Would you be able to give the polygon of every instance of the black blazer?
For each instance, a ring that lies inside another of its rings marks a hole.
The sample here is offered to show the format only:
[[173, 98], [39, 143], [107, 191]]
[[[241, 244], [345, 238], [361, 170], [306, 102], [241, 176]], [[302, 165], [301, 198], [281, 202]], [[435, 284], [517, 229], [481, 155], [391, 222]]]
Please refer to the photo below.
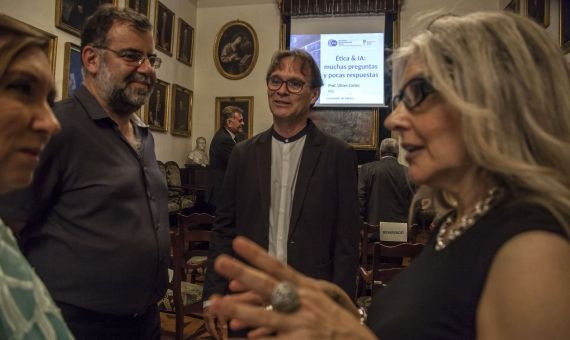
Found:
[[[353, 149], [345, 142], [320, 132], [310, 120], [295, 188], [288, 238], [287, 254], [288, 264], [297, 270], [309, 276], [334, 282], [344, 289], [350, 296], [354, 297], [360, 222], [358, 214], [357, 193], [357, 162]], [[232, 153], [224, 182], [224, 196], [214, 224], [209, 258], [213, 259], [221, 253], [232, 254], [231, 242], [236, 235], [246, 236], [267, 249], [268, 245], [271, 166], [271, 129], [237, 145]], [[215, 272], [211, 261], [207, 270], [204, 288], [204, 297], [208, 298], [213, 293], [224, 294], [227, 288], [227, 281]]]
[[206, 201], [214, 206], [218, 206], [221, 200], [222, 191], [222, 184], [231, 153], [236, 143], [232, 138], [228, 131], [222, 126], [215, 134], [210, 145], [209, 155], [210, 161], [208, 181], [208, 188], [206, 194]]
[[358, 191], [361, 217], [370, 224], [377, 225], [380, 221], [387, 222], [407, 222], [409, 209], [413, 193], [413, 188], [409, 181], [407, 173], [408, 168], [400, 164], [395, 157], [386, 157], [376, 161], [365, 164], [360, 168]]

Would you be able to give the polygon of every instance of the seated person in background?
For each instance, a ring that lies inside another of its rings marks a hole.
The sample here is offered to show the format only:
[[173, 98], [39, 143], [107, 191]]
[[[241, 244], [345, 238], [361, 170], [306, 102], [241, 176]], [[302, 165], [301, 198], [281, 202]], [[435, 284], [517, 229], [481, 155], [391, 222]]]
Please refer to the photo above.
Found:
[[196, 147], [189, 154], [188, 158], [190, 163], [200, 164], [201, 165], [205, 167], [209, 164], [208, 154], [206, 150], [206, 144], [207, 146], [206, 139], [203, 137], [200, 137], [196, 138]]
[[370, 224], [376, 225], [380, 222], [407, 222], [410, 205], [413, 194], [413, 189], [408, 178], [408, 168], [397, 161], [399, 150], [397, 141], [392, 138], [385, 138], [381, 143], [379, 150], [379, 160], [364, 164], [361, 168], [359, 173], [358, 194], [361, 218]]
[[[34, 170], [38, 163], [38, 157], [50, 138], [60, 130], [60, 126], [51, 109], [56, 91], [55, 86], [46, 52], [48, 42], [47, 38], [32, 31], [21, 23], [0, 13], [0, 193], [2, 194], [25, 187], [31, 183]], [[69, 339], [73, 338], [62, 318], [61, 314], [43, 284], [22, 254], [11, 231], [0, 218], [0, 339]]]
[[[434, 190], [438, 198], [449, 195], [456, 203], [436, 227], [436, 234], [410, 266], [373, 297], [366, 326], [362, 327], [346, 295], [342, 300], [341, 291], [299, 274], [272, 259], [259, 247], [241, 238], [234, 240], [236, 254], [259, 269], [254, 269], [226, 256], [217, 258], [215, 269], [232, 280], [231, 288], [253, 290], [242, 295], [211, 298], [210, 312], [232, 319], [231, 327], [255, 326], [253, 336], [277, 332], [277, 339], [493, 339], [567, 339], [570, 332], [570, 241], [570, 95], [570, 68], [558, 45], [543, 28], [528, 18], [508, 12], [482, 12], [461, 16], [440, 16], [392, 56], [396, 94], [385, 126], [400, 134], [402, 147], [406, 150], [410, 180]], [[271, 302], [273, 310], [264, 308]]]

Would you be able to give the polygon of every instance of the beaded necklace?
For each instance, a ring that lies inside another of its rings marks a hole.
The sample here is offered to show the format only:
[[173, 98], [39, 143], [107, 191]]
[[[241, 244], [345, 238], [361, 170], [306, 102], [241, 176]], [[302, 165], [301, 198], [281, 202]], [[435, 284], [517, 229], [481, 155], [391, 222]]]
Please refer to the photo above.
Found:
[[439, 230], [436, 238], [435, 249], [437, 251], [444, 249], [448, 244], [463, 234], [467, 230], [473, 226], [483, 215], [487, 213], [492, 206], [497, 200], [498, 197], [502, 195], [502, 190], [497, 187], [493, 187], [488, 192], [487, 196], [475, 204], [475, 208], [469, 213], [461, 216], [458, 226], [452, 230], [450, 230], [446, 238], [445, 236], [447, 231], [452, 224], [457, 214], [457, 210], [453, 211], [442, 224]]

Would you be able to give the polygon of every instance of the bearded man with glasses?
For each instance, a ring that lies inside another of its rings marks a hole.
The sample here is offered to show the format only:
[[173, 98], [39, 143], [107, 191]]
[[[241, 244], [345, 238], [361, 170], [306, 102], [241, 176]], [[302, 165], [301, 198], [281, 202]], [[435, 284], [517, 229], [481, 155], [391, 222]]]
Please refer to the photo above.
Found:
[[151, 25], [146, 17], [130, 10], [106, 5], [101, 7], [86, 21], [81, 37], [81, 57], [85, 79], [73, 97], [57, 103], [54, 111], [62, 126], [61, 133], [54, 137], [43, 153], [32, 186], [23, 192], [3, 198], [1, 215], [5, 220], [20, 221], [23, 227], [20, 236], [23, 252], [52, 295], [71, 331], [79, 339], [160, 339], [160, 327], [157, 301], [164, 296], [167, 282], [167, 264], [169, 252], [167, 189], [156, 162], [153, 138], [147, 126], [134, 114], [152, 93], [160, 60], [153, 52], [154, 44]]
[[[323, 84], [318, 66], [309, 54], [301, 50], [275, 52], [267, 73], [266, 82], [269, 106], [273, 117], [273, 124], [268, 130], [236, 145], [232, 151], [223, 185], [223, 197], [216, 213], [217, 217], [213, 227], [213, 239], [210, 245], [210, 259], [214, 259], [221, 253], [232, 254], [231, 244], [236, 235], [242, 235], [252, 239], [281, 261], [309, 276], [333, 282], [342, 287], [349, 296], [354, 297], [359, 229], [360, 225], [357, 200], [357, 161], [354, 151], [347, 143], [321, 132], [307, 116], [320, 95], [320, 88]], [[204, 298], [209, 298], [213, 293], [222, 294], [227, 292], [228, 282], [215, 271], [210, 263], [204, 286]], [[226, 328], [224, 320], [211, 314], [206, 306], [206, 319], [209, 330], [218, 338], [224, 338]]]

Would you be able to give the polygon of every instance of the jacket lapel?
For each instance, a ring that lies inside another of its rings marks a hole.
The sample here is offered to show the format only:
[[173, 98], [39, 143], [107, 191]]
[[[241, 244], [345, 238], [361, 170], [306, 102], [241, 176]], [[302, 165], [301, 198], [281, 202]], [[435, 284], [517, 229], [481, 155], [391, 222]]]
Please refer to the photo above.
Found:
[[255, 158], [257, 162], [258, 186], [260, 188], [261, 204], [261, 212], [267, 212], [267, 225], [269, 225], [269, 211], [271, 183], [270, 184], [271, 168], [271, 134], [269, 129], [259, 138], [255, 147]]
[[306, 194], [309, 182], [314, 172], [316, 165], [321, 153], [322, 145], [322, 135], [312, 122], [309, 122], [306, 141], [302, 153], [298, 176], [295, 186], [293, 201], [288, 237], [290, 238], [296, 228], [297, 224]]

